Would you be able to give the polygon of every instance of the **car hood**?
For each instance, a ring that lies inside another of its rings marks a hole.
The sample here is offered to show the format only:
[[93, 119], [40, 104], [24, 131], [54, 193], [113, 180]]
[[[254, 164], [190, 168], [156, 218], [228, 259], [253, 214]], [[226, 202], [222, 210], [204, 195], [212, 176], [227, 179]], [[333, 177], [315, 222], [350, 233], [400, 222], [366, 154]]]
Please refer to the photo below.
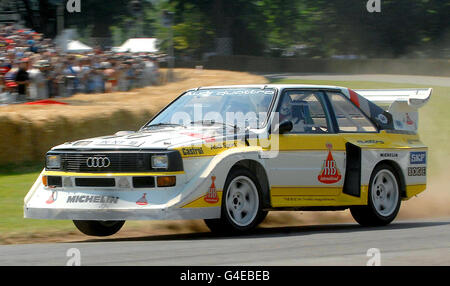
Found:
[[[73, 142], [68, 142], [51, 149], [54, 150], [72, 149], [80, 150], [103, 149], [128, 149], [132, 150], [141, 149], [169, 149], [183, 146], [196, 145], [200, 145], [203, 143], [212, 143], [224, 140], [224, 135], [223, 128], [213, 127], [166, 127], [149, 130], [143, 130], [136, 132], [128, 132], [122, 131], [110, 136], [105, 136], [81, 140]], [[232, 129], [227, 131], [230, 135], [230, 139], [234, 137]]]

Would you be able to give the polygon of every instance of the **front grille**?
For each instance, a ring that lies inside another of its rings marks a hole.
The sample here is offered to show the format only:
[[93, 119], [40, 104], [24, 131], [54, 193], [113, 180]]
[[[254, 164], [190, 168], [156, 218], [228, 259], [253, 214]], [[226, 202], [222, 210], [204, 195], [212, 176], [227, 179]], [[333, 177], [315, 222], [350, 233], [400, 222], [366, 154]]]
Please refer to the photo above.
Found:
[[[63, 170], [69, 172], [96, 172], [100, 173], [109, 172], [140, 172], [151, 171], [150, 160], [150, 154], [146, 153], [94, 153], [90, 154], [82, 153], [67, 153], [62, 155], [62, 162]], [[108, 158], [110, 163], [108, 167], [90, 167], [86, 164], [89, 157]]]
[[79, 187], [115, 187], [115, 179], [113, 178], [76, 178], [75, 181], [75, 185]]
[[[167, 154], [169, 161], [169, 167], [166, 171], [183, 171], [183, 164], [181, 155], [177, 150], [151, 151], [117, 151], [108, 150], [86, 151], [62, 150], [48, 152], [47, 155], [61, 155], [61, 168], [57, 171], [96, 173], [123, 173], [146, 172], [161, 172], [161, 169], [153, 169], [151, 166], [151, 156], [161, 154]], [[96, 158], [101, 160], [101, 162], [90, 159], [88, 164], [88, 158]]]

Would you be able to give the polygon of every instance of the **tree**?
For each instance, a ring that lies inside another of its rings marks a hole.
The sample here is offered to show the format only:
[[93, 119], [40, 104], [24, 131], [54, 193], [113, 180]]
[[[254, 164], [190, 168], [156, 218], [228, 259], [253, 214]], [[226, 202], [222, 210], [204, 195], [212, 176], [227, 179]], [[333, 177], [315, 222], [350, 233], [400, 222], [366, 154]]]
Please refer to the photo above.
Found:
[[[160, 38], [160, 49], [165, 50], [168, 45], [169, 29], [161, 24], [162, 11], [166, 9], [174, 12], [174, 42], [176, 55], [183, 55], [198, 58], [204, 53], [215, 51], [215, 38], [232, 38], [233, 54], [250, 55], [263, 55], [272, 50], [285, 50], [295, 46], [302, 46], [306, 52], [302, 56], [311, 57], [328, 57], [338, 54], [366, 55], [370, 57], [398, 57], [415, 54], [421, 51], [423, 55], [445, 55], [444, 47], [450, 43], [450, 36], [448, 16], [450, 12], [450, 2], [439, 0], [382, 0], [381, 13], [369, 13], [366, 8], [366, 0], [213, 0], [143, 0], [142, 4], [143, 26], [143, 36]], [[81, 15], [71, 15], [68, 22], [74, 24], [81, 29], [92, 26], [92, 36], [114, 36], [115, 42], [137, 35], [137, 19], [126, 7], [129, 1], [121, 0], [110, 0], [106, 6], [103, 0], [84, 1]]]

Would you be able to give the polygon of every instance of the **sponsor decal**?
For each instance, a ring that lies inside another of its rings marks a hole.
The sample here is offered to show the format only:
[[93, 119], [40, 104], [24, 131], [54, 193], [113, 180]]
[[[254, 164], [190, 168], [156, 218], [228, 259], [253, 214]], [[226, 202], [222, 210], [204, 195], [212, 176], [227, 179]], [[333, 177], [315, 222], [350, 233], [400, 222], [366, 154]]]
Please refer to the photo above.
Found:
[[327, 158], [324, 162], [320, 173], [318, 176], [318, 180], [323, 183], [326, 184], [331, 184], [336, 183], [340, 181], [342, 177], [338, 168], [336, 162], [333, 157], [331, 152], [332, 148], [332, 144], [328, 143], [326, 146], [328, 150], [328, 154]]
[[358, 140], [357, 143], [364, 144], [384, 144], [384, 141], [378, 140]]
[[214, 181], [215, 181], [216, 177], [214, 176], [211, 177], [212, 182], [207, 194], [204, 199], [205, 202], [213, 204], [218, 202], [219, 200], [219, 198], [216, 189]]
[[273, 90], [251, 89], [252, 90], [246, 89], [234, 89], [232, 90], [220, 90], [213, 92], [209, 90], [197, 90], [189, 91], [185, 94], [188, 95], [193, 95], [201, 97], [205, 97], [210, 96], [214, 94], [221, 96], [227, 95], [231, 95], [235, 96], [240, 95], [247, 95], [260, 94], [273, 95], [274, 91]]
[[102, 140], [97, 143], [99, 145], [114, 145], [138, 147], [144, 143], [144, 141], [138, 141], [120, 140]]
[[142, 197], [135, 203], [138, 205], [147, 205], [148, 203], [146, 196], [148, 194], [144, 193]]
[[350, 89], [348, 89], [350, 97], [350, 99], [356, 106], [360, 107], [359, 99], [359, 95], [354, 91]]
[[199, 138], [205, 141], [206, 142], [215, 142], [215, 137], [210, 136], [206, 136], [203, 134], [197, 133], [183, 132], [180, 134], [186, 135], [192, 137]]
[[303, 197], [301, 196], [297, 196], [295, 197], [286, 197], [282, 198], [284, 201], [289, 202], [305, 202], [310, 201], [319, 202], [336, 201], [336, 199], [332, 197], [319, 197], [307, 196]]
[[426, 176], [426, 167], [408, 167], [408, 176]]
[[46, 204], [50, 204], [54, 203], [57, 199], [57, 192], [55, 191], [54, 190], [46, 202]]
[[406, 124], [409, 125], [413, 125], [414, 123], [414, 122], [410, 117], [408, 113], [406, 113]]
[[95, 195], [97, 196], [91, 195], [93, 196], [85, 195], [77, 195], [73, 196], [68, 196], [66, 203], [99, 203], [116, 204], [118, 203], [119, 197], [107, 196], [103, 196]]
[[380, 153], [380, 157], [385, 158], [398, 158], [399, 155], [396, 153]]
[[410, 155], [410, 164], [426, 164], [426, 152], [411, 152]]
[[191, 147], [187, 148], [182, 148], [182, 151], [183, 155], [200, 155], [204, 154], [203, 148], [199, 147]]
[[211, 145], [210, 148], [212, 150], [225, 149], [223, 148], [227, 149], [230, 148], [237, 147], [237, 142], [228, 143], [228, 145], [226, 142], [222, 142], [224, 143], [216, 145]]
[[377, 116], [377, 120], [383, 124], [387, 124], [388, 122], [388, 120], [386, 116], [382, 114], [380, 114]]

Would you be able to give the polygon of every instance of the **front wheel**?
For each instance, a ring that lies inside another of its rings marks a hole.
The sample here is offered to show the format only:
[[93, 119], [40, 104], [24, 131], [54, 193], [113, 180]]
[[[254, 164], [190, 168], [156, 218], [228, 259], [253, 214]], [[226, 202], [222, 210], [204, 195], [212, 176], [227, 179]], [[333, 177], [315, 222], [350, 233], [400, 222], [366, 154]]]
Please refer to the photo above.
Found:
[[382, 226], [391, 223], [397, 215], [399, 211], [401, 202], [399, 181], [395, 171], [390, 165], [384, 164], [379, 164], [374, 170], [371, 177], [369, 185], [368, 202], [368, 206], [356, 206], [350, 208], [352, 216], [360, 225], [367, 226]]
[[121, 229], [125, 222], [126, 221], [92, 221], [74, 220], [73, 222], [76, 227], [84, 234], [91, 236], [97, 236], [101, 237], [108, 236], [112, 235], [116, 233]]
[[226, 181], [222, 200], [221, 215], [221, 219], [209, 219], [205, 220], [206, 225], [214, 232], [227, 233], [242, 233], [250, 230], [254, 228], [263, 221], [267, 214], [267, 211], [262, 211], [262, 201], [261, 188], [253, 174], [248, 169], [234, 169], [229, 175]]

